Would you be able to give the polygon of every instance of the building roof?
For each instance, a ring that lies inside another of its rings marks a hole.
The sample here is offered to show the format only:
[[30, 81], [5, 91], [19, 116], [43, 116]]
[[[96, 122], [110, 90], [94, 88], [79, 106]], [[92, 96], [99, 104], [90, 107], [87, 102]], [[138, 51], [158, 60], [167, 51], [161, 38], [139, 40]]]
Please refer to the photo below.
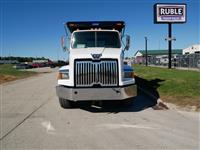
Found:
[[[168, 50], [147, 50], [148, 55], [168, 55]], [[173, 49], [172, 52], [172, 54], [182, 54], [182, 49]], [[142, 55], [144, 55], [146, 54], [146, 51], [144, 50], [139, 50], [135, 53], [135, 57], [139, 51]]]

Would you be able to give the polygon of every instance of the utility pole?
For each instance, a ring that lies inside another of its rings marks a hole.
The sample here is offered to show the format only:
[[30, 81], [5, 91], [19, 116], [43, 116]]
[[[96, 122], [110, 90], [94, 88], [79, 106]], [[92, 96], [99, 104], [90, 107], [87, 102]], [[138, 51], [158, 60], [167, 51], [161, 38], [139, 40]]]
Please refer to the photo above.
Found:
[[148, 40], [146, 36], [145, 39], [145, 54], [146, 66], [148, 66], [148, 59], [147, 46], [147, 40]]
[[168, 68], [171, 69], [171, 60], [172, 46], [172, 24], [170, 23], [168, 23], [168, 30], [169, 28], [168, 33], [168, 39], [169, 37], [168, 44], [168, 51], [169, 49], [168, 58], [168, 62], [169, 60], [168, 64]]

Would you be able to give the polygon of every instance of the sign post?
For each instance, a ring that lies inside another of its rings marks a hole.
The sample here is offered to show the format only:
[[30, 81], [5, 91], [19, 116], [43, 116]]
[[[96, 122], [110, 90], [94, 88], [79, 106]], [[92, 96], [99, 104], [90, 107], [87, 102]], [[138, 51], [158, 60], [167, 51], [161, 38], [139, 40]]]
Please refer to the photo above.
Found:
[[145, 56], [146, 62], [146, 66], [148, 66], [148, 59], [147, 46], [147, 37], [145, 37], [145, 54], [146, 52]]
[[168, 56], [168, 62], [169, 60], [168, 64], [168, 68], [171, 69], [171, 61], [172, 47], [172, 23], [168, 23], [168, 39], [169, 37], [168, 42], [168, 51], [169, 49]]
[[154, 5], [154, 23], [167, 24], [168, 24], [168, 39], [167, 37], [168, 43], [168, 68], [170, 69], [172, 65], [171, 66], [172, 44], [172, 39], [173, 41], [172, 34], [172, 24], [175, 23], [185, 23], [186, 21], [186, 4], [178, 4], [170, 3], [166, 4], [162, 3], [158, 3]]

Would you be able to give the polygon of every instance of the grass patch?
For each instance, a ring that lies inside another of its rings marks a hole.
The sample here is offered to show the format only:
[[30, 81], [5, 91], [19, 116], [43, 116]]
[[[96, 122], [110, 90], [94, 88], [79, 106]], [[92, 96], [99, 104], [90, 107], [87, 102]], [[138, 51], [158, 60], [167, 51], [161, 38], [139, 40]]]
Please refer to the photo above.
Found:
[[162, 80], [157, 88], [157, 90], [161, 98], [165, 101], [169, 102], [174, 103], [180, 106], [196, 106], [198, 107], [196, 108], [200, 110], [200, 72], [192, 71], [181, 70], [152, 67], [148, 67], [140, 65], [136, 65], [134, 66], [135, 72], [139, 77], [149, 81], [153, 80], [158, 79]]
[[18, 70], [14, 68], [13, 69], [13, 65], [9, 65], [8, 64], [4, 65], [0, 65], [0, 84], [6, 82], [22, 78], [28, 77], [33, 75], [37, 73], [35, 72], [28, 71], [22, 70]]

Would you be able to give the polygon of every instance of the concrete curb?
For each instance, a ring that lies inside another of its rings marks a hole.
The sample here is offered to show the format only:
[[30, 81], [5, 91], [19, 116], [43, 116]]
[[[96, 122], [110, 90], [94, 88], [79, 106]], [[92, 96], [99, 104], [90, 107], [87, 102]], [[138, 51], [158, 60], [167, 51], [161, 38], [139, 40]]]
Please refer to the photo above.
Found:
[[144, 94], [153, 99], [156, 99], [157, 100], [157, 104], [155, 106], [151, 107], [156, 110], [164, 110], [162, 109], [167, 110], [170, 108], [159, 98], [158, 98], [146, 90], [138, 86], [138, 89], [142, 91]]

